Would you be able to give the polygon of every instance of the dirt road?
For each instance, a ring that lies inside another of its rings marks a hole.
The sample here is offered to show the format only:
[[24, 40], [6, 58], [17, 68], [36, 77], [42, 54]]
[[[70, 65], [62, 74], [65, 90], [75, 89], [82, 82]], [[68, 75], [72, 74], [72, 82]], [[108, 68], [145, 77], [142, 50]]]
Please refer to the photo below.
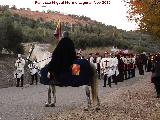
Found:
[[[37, 86], [35, 85], [26, 85], [22, 88], [13, 87], [0, 89], [0, 120], [44, 120], [53, 113], [55, 113], [60, 114], [61, 112], [71, 110], [76, 108], [80, 106], [85, 106], [85, 93], [83, 87], [74, 87], [76, 88], [70, 87], [56, 87], [57, 91], [56, 93], [57, 97], [57, 100], [56, 107], [52, 108], [48, 108], [44, 107], [44, 105], [47, 100], [47, 92], [48, 86], [43, 86], [45, 85], [38, 84]], [[118, 84], [117, 86], [113, 84], [112, 88], [107, 87], [105, 88], [101, 87], [103, 86], [103, 81], [99, 79], [99, 93], [100, 99], [103, 103], [103, 98], [107, 96], [109, 97], [113, 95], [111, 94], [119, 90], [120, 88], [129, 87], [141, 80], [146, 80], [142, 78], [150, 77], [150, 73], [146, 73], [146, 75], [145, 76], [141, 76], [137, 75], [137, 77], [127, 80]]]

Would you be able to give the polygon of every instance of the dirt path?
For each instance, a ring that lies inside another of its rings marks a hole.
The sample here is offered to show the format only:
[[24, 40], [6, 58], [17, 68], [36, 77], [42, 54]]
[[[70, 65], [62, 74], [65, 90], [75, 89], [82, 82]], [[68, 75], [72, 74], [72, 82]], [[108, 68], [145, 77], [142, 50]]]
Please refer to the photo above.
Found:
[[[75, 109], [78, 109], [81, 104], [82, 106], [80, 107], [84, 107], [85, 99], [84, 89], [81, 87], [76, 88], [70, 87], [57, 87], [57, 100], [56, 107], [54, 108], [45, 108], [44, 105], [47, 100], [47, 91], [48, 87], [43, 85], [38, 84], [40, 85], [27, 86], [20, 88], [13, 87], [0, 89], [0, 120], [45, 120], [49, 117], [47, 116], [51, 116], [54, 114], [64, 113], [64, 112]], [[113, 85], [111, 89], [107, 86], [106, 88], [101, 87], [103, 86], [103, 82], [104, 81], [100, 80], [99, 89], [99, 95], [102, 103], [103, 103], [113, 99], [110, 98], [112, 98], [118, 94], [121, 94], [118, 92], [130, 88], [131, 86], [135, 86], [138, 83], [146, 80], [147, 79], [142, 79], [142, 76], [137, 75], [137, 77], [125, 81], [121, 83], [118, 83], [118, 85]], [[150, 74], [147, 73], [143, 78], [149, 78]]]

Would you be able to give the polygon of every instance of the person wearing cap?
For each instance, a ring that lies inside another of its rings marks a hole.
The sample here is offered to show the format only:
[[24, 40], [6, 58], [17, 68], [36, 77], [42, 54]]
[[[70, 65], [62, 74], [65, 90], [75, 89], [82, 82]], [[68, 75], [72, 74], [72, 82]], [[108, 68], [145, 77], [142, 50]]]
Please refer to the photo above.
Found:
[[16, 87], [19, 87], [19, 83], [21, 80], [21, 87], [23, 87], [24, 73], [25, 60], [21, 57], [21, 54], [18, 54], [18, 59], [16, 60], [15, 67], [16, 67], [15, 78], [17, 79], [17, 83]]
[[93, 53], [89, 53], [88, 59], [87, 60], [91, 63], [93, 63], [94, 60]]
[[100, 64], [101, 70], [103, 73], [103, 77], [104, 83], [103, 87], [106, 87], [106, 83], [108, 80], [108, 84], [110, 88], [111, 86], [111, 82], [113, 73], [112, 66], [112, 59], [110, 54], [109, 53], [105, 53], [104, 56], [105, 57], [101, 59], [101, 63]]
[[147, 72], [151, 72], [152, 66], [152, 61], [151, 58], [152, 60], [151, 56], [152, 57], [150, 53], [148, 54], [147, 67]]
[[116, 55], [112, 55], [111, 61], [112, 59], [112, 63], [111, 67], [112, 65], [112, 71], [115, 73], [112, 75], [112, 79], [113, 81], [111, 82], [115, 83], [116, 86], [118, 82], [119, 69], [118, 71], [118, 60]]
[[62, 35], [62, 37], [52, 54], [52, 56], [51, 60], [48, 65], [48, 69], [50, 73], [53, 73], [55, 78], [59, 76], [62, 73], [69, 71], [74, 60], [77, 58], [76, 53], [76, 52], [73, 41], [69, 38], [69, 33], [66, 31], [64, 31]]
[[128, 54], [124, 54], [124, 56], [122, 60], [123, 60], [124, 64], [124, 78], [125, 80], [129, 79], [128, 72], [128, 66], [129, 62], [128, 58]]
[[123, 82], [124, 80], [124, 66], [125, 68], [124, 63], [122, 56], [122, 54], [120, 52], [117, 56], [118, 61], [118, 65], [117, 65], [119, 73], [118, 77], [117, 75], [118, 82]]
[[28, 67], [30, 70], [31, 77], [31, 81], [30, 85], [33, 85], [34, 79], [36, 82], [36, 86], [38, 82], [38, 71], [37, 60], [36, 59], [32, 62], [31, 60], [30, 63], [28, 66]]
[[136, 60], [134, 61], [136, 61], [136, 65], [139, 71], [139, 75], [144, 75], [143, 62], [142, 55], [141, 54], [136, 56]]
[[131, 79], [133, 77], [135, 77], [135, 58], [133, 54], [130, 54], [130, 73], [131, 77], [130, 75]]
[[88, 59], [87, 59], [91, 64], [95, 66], [96, 70], [97, 69], [96, 56], [94, 53], [90, 53]]

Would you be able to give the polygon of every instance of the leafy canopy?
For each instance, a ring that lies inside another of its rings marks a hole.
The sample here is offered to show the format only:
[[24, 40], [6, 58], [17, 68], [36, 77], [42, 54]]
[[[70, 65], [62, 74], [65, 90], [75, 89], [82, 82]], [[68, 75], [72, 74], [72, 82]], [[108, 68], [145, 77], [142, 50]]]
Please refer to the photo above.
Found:
[[128, 19], [132, 21], [133, 20], [139, 24], [139, 30], [145, 33], [148, 33], [159, 39], [160, 39], [160, 0], [127, 0], [127, 1], [125, 0], [126, 5], [129, 7], [128, 13], [129, 13]]

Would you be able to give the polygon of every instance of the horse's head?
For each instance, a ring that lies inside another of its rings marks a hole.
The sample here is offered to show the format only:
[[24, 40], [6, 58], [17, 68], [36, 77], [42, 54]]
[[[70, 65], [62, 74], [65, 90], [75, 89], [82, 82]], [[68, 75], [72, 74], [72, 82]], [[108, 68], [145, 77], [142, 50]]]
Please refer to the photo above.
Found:
[[30, 44], [29, 46], [29, 50], [27, 58], [27, 60], [32, 61], [33, 59], [33, 53], [35, 46], [35, 44]]
[[45, 49], [44, 47], [37, 44], [32, 45], [34, 44], [32, 44], [30, 48], [28, 57], [26, 58], [30, 61], [37, 61], [37, 64], [40, 69], [44, 67], [45, 65], [49, 63], [51, 57], [51, 53], [46, 50]]

